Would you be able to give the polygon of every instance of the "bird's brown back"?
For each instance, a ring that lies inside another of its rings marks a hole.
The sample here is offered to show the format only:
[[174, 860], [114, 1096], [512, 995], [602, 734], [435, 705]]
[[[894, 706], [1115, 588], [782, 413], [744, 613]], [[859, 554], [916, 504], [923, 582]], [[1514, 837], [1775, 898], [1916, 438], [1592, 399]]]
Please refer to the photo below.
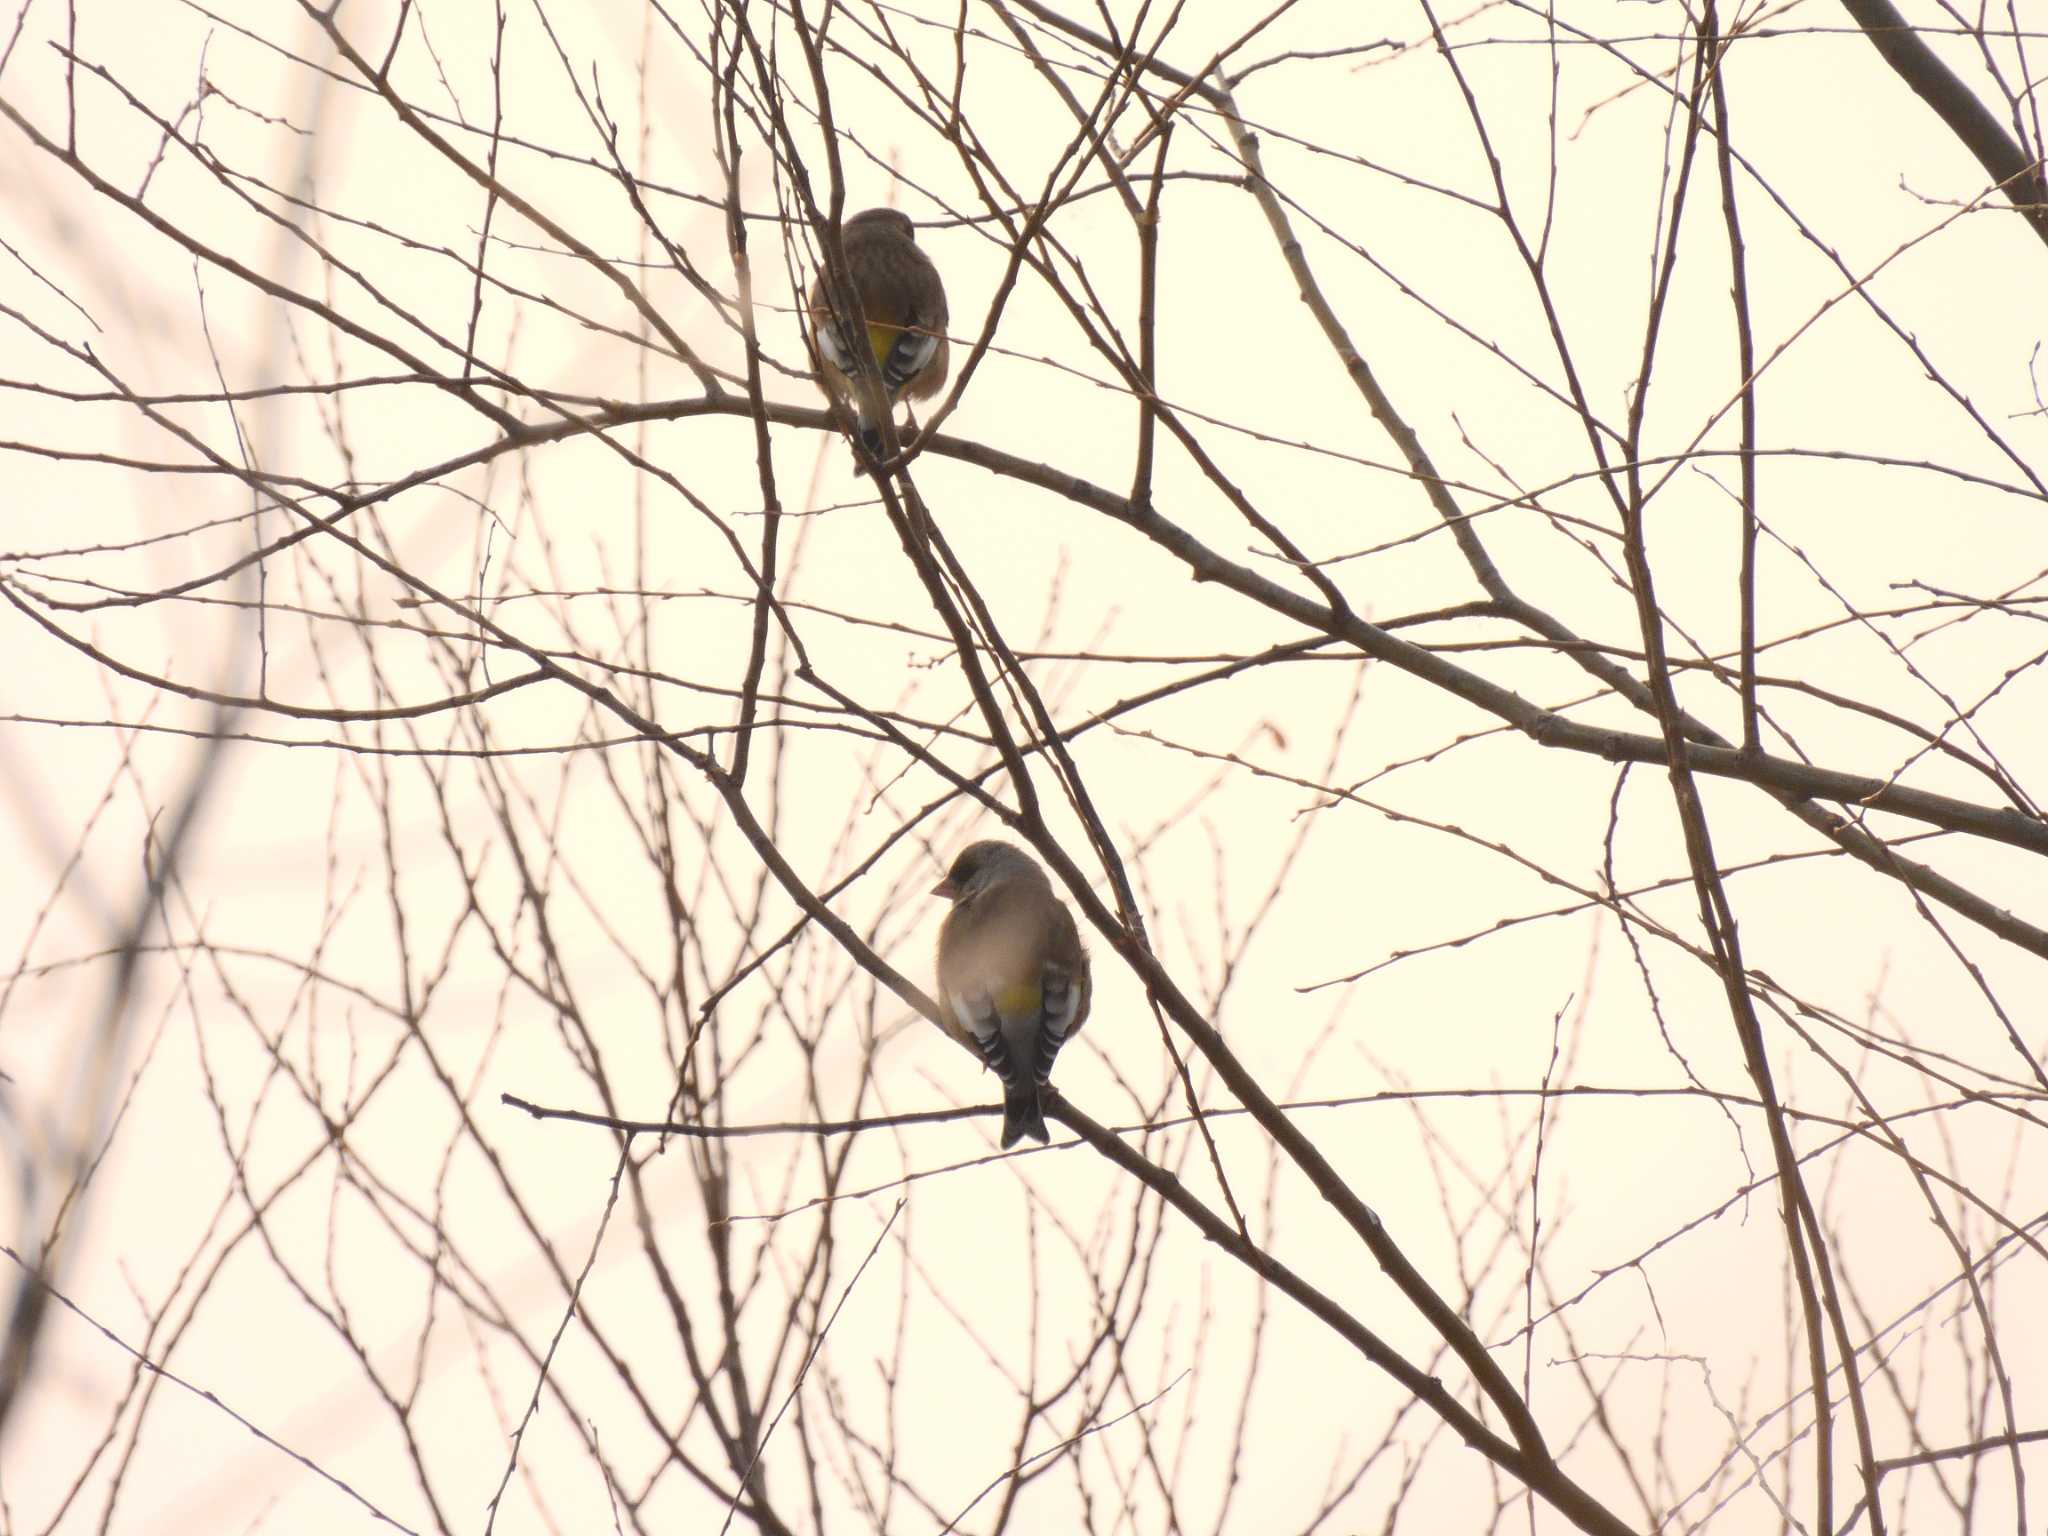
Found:
[[[881, 326], [932, 334], [940, 338], [933, 359], [905, 387], [902, 394], [913, 399], [928, 399], [941, 389], [949, 370], [948, 346], [944, 336], [949, 317], [943, 284], [930, 258], [911, 240], [885, 222], [866, 223], [855, 220], [842, 228], [842, 247], [869, 327]], [[831, 323], [832, 313], [822, 271], [814, 282], [809, 305], [814, 327]]]

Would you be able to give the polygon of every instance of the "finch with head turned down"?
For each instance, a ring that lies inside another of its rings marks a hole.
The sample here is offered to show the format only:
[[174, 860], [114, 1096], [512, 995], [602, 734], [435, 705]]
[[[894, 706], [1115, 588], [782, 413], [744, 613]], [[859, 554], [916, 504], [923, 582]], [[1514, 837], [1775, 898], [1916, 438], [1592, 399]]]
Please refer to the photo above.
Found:
[[[949, 368], [946, 295], [936, 267], [917, 243], [909, 217], [894, 209], [874, 207], [844, 220], [840, 241], [861, 314], [843, 319], [833, 312], [822, 271], [810, 290], [809, 313], [824, 386], [852, 409], [863, 446], [875, 457], [882, 453], [881, 416], [893, 412], [899, 400], [929, 399], [943, 387]], [[882, 398], [873, 400], [874, 386], [861, 379], [856, 348], [864, 342], [881, 377]]]
[[1058, 1051], [1088, 1017], [1092, 989], [1089, 962], [1074, 921], [1039, 864], [1019, 848], [999, 841], [978, 841], [965, 848], [933, 892], [954, 903], [941, 924], [937, 954], [938, 1000], [949, 1034], [973, 1048], [1003, 1083], [1005, 1115], [999, 1144], [1006, 1149], [1026, 1135], [1042, 1143], [1049, 1140], [1041, 1098]]

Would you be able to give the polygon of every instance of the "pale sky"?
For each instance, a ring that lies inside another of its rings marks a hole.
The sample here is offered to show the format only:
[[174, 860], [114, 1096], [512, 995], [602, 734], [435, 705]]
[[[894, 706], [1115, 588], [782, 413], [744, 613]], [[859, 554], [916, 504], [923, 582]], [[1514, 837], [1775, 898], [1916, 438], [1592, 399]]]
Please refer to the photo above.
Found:
[[[398, 481], [484, 447], [498, 427], [411, 367], [152, 231], [9, 123], [0, 164], [7, 591], [1, 816], [17, 876], [0, 886], [9, 1245], [47, 1239], [68, 1157], [106, 1142], [87, 1197], [69, 1211], [35, 1376], [0, 1438], [9, 1529], [479, 1531], [559, 1329], [496, 1531], [718, 1530], [728, 1499], [663, 1459], [669, 1433], [728, 1492], [736, 1477], [693, 1397], [677, 1306], [716, 1360], [721, 1289], [688, 1147], [649, 1159], [607, 1218], [617, 1142], [598, 1128], [532, 1120], [499, 1096], [652, 1121], [705, 996], [799, 912], [701, 778], [560, 680], [375, 722], [242, 710], [106, 1055], [111, 938], [214, 727], [209, 704], [148, 682], [265, 698], [289, 709], [372, 711], [484, 690], [528, 665], [483, 658], [476, 612], [726, 763], [763, 550], [754, 424], [697, 414], [489, 456], [424, 477], [347, 528], [453, 609], [319, 534], [174, 600], [67, 610], [60, 603], [160, 591], [234, 564], [293, 524], [270, 505], [253, 527], [245, 484], [139, 467], [200, 456], [131, 405], [63, 398], [110, 386], [173, 399], [158, 409], [228, 461], [316, 488]], [[1164, 698], [1076, 736], [1073, 757], [1178, 983], [1272, 1098], [1379, 1100], [1294, 1117], [1432, 1286], [1466, 1312], [1573, 1479], [1635, 1529], [1812, 1529], [1805, 1335], [1786, 1272], [1770, 1145], [1717, 982], [1664, 769], [1540, 746], [1450, 692], [1343, 646]], [[1322, 1529], [1568, 1529], [1355, 1352], [1085, 1146], [997, 1161], [990, 1118], [862, 1133], [842, 1171], [802, 1135], [729, 1143], [740, 1329], [754, 1411], [773, 1418], [805, 1367], [792, 1299], [838, 1311], [763, 1467], [778, 1511], [798, 1530], [992, 1530], [1016, 1462], [1091, 1430], [1069, 1463], [1024, 1486], [1008, 1529], [1303, 1530], [1385, 1439]], [[1775, 7], [1725, 68], [1758, 361], [1759, 664], [1778, 755], [1994, 807], [2040, 796], [2042, 242], [1842, 12]], [[537, 424], [699, 392], [608, 275], [563, 249], [568, 234], [721, 370], [744, 367], [738, 333], [677, 273], [611, 170], [608, 118], [644, 206], [708, 284], [733, 293], [696, 8], [508, 7], [496, 92], [490, 7], [415, 7], [392, 85], [556, 233], [489, 206], [491, 286], [471, 321], [486, 202], [292, 6], [79, 4], [76, 120], [85, 165], [168, 224], [327, 307], [446, 376], [466, 337], [531, 393], [491, 400]], [[1640, 373], [1698, 18], [1671, 5], [1492, 6], [1441, 18], [1543, 271], [1547, 310], [1492, 201], [1460, 82], [1430, 42], [1426, 12], [1302, 0], [1230, 56], [1237, 88], [1307, 261], [1368, 365], [1515, 590], [1641, 676], [1640, 633], [1610, 495], [1570, 400], [1623, 430]], [[2022, 1432], [2048, 1427], [2041, 957], [1835, 853], [1758, 788], [1703, 779], [1702, 794], [1758, 1007], [1859, 1353], [1880, 1461], [2001, 1433], [1966, 1248]], [[1220, 558], [1317, 594], [1229, 499], [1226, 483], [1379, 623], [1485, 595], [1300, 298], [1217, 113], [1178, 101], [1160, 229], [1157, 388], [1205, 453], [1209, 476], [1161, 429], [1152, 505]], [[827, 710], [823, 684], [882, 713], [957, 774], [994, 765], [945, 630], [850, 448], [807, 424], [770, 427], [783, 594], [816, 682], [777, 643], [746, 797], [798, 877], [915, 985], [944, 910], [926, 891], [970, 837], [1004, 834], [896, 743]], [[1310, 633], [1124, 523], [963, 455], [929, 452], [910, 477], [1006, 642], [1067, 728], [1202, 664]], [[950, 91], [957, 48], [961, 112], [1016, 197], [1071, 182], [1072, 118], [988, 5], [853, 6], [833, 19], [828, 74], [848, 208], [901, 206], [951, 298], [956, 378], [1003, 281], [1009, 244], [893, 47]], [[1713, 141], [1703, 136], [1687, 197], [1642, 437], [1648, 537], [1667, 645], [1735, 664], [1741, 380]], [[694, 1046], [729, 1124], [933, 1110], [995, 1096], [974, 1064], [815, 927], [749, 975]], [[1024, 270], [945, 433], [1124, 496], [1132, 486], [1138, 410], [1040, 272]], [[1255, 1237], [1466, 1403], [1471, 1378], [1265, 1134], [1242, 1117], [1214, 1121], [1215, 1154]], [[1092, 931], [1094, 1015], [1056, 1083], [1114, 1127], [1184, 1111], [1166, 1038], [1135, 971]], [[785, 252], [815, 271], [810, 233], [773, 218], [794, 205], [749, 118], [739, 195], [748, 213], [766, 395], [809, 409], [811, 382]], [[1541, 706], [1656, 736], [1558, 648], [1497, 617], [1394, 631]], [[1134, 225], [1113, 191], [1049, 216], [1060, 278], [1134, 347], [1141, 292]], [[1885, 1475], [1889, 1529], [2013, 1525], [2015, 1471], [2006, 1453]], [[2039, 853], [1958, 831], [1899, 847], [2026, 923], [2044, 920]], [[1257, 18], [1215, 0], [1109, 8], [1181, 71], [1203, 67]], [[32, 6], [0, 102], [61, 145], [63, 10]], [[1127, 1139], [1227, 1216], [1211, 1152], [1185, 1125]], [[766, 9], [806, 170], [828, 176], [794, 33]], [[1034, 770], [1053, 837], [1108, 901], [1102, 865], [1050, 770]], [[107, 1332], [210, 1395], [127, 1401], [132, 1357]], [[341, 26], [374, 65], [401, 11], [342, 7]], [[1680, 696], [1732, 739], [1734, 691], [1693, 671]], [[1035, 25], [1031, 35], [1091, 103], [1093, 57]], [[1861, 1492], [1838, 1391], [1835, 1522]], [[2026, 1449], [2028, 1529], [2040, 1529], [2048, 1449]], [[1204, 1105], [1236, 1106], [1177, 1029]], [[1942, 45], [2009, 126], [1972, 46]], [[1110, 126], [1119, 153], [1148, 120], [1125, 101]], [[224, 184], [121, 91], [231, 172]]]

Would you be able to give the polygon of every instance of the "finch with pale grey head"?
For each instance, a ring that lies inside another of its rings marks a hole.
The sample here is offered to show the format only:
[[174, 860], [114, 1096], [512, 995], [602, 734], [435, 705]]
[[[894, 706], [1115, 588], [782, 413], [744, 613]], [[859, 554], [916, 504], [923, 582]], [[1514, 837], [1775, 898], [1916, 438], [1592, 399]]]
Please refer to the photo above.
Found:
[[1003, 1149], [1028, 1136], [1042, 1143], [1049, 1140], [1041, 1098], [1058, 1051], [1088, 1018], [1092, 989], [1089, 962], [1073, 919], [1039, 864], [1021, 849], [999, 841], [978, 841], [964, 848], [934, 892], [954, 903], [941, 924], [937, 954], [939, 1001], [947, 1032], [974, 1050], [1002, 1082], [1004, 1096]]

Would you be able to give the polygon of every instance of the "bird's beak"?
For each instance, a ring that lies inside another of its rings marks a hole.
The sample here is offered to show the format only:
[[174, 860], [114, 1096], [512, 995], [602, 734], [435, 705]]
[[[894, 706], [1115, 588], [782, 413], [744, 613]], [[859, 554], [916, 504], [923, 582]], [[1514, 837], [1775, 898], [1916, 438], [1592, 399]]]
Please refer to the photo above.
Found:
[[950, 878], [942, 880], [932, 888], [930, 894], [950, 900], [957, 899], [958, 890]]

